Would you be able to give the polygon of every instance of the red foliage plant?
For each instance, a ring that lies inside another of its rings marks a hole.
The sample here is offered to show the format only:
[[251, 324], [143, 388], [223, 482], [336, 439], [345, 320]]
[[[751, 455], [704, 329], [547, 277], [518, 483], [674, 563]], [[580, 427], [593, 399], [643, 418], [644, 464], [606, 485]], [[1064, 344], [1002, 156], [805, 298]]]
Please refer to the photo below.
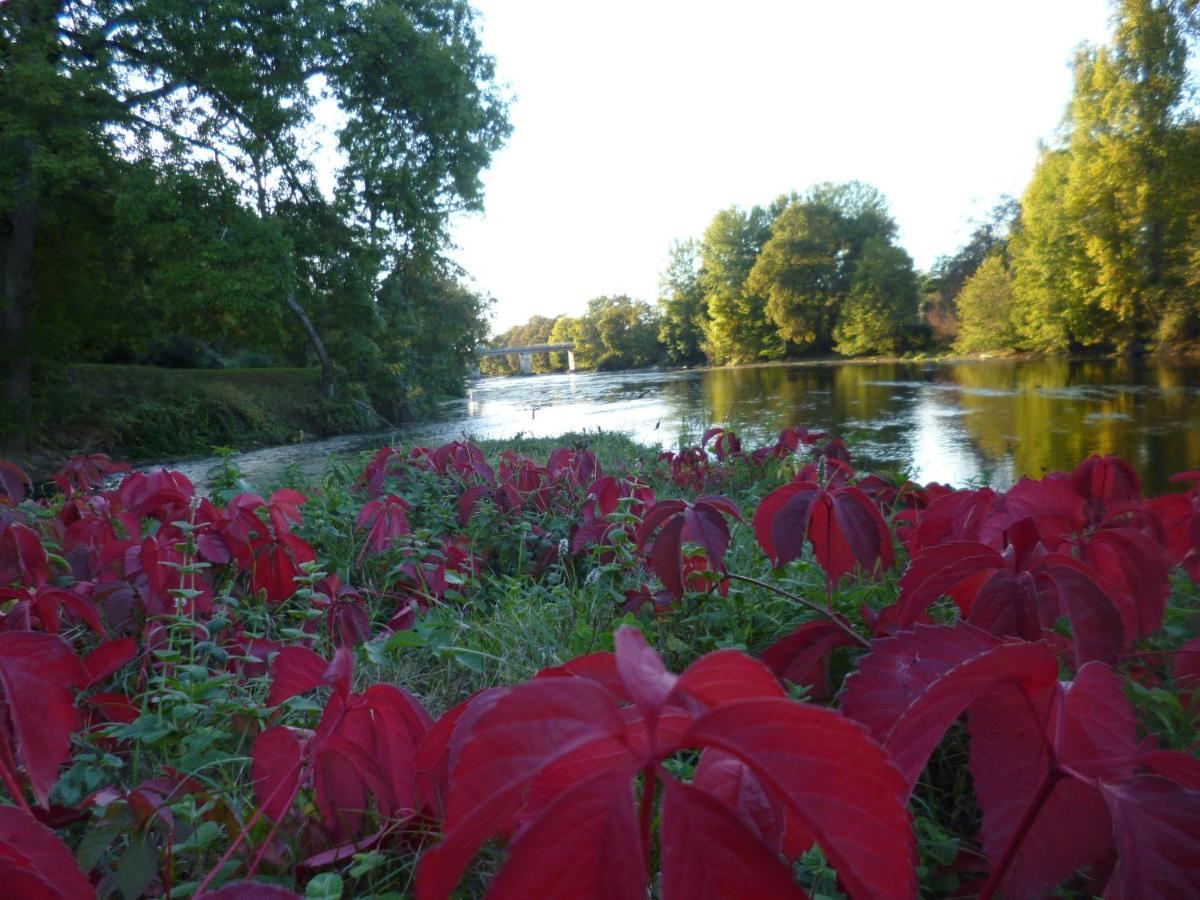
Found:
[[[804, 897], [787, 863], [815, 842], [821, 846], [851, 897], [907, 897], [915, 894], [915, 845], [905, 806], [906, 783], [881, 750], [859, 727], [835, 711], [789, 701], [770, 672], [760, 663], [735, 651], [718, 651], [701, 658], [679, 676], [670, 674], [636, 629], [626, 626], [616, 633], [616, 653], [579, 658], [524, 685], [488, 692], [453, 713], [452, 727], [436, 728], [445, 758], [445, 839], [422, 857], [418, 871], [418, 898], [447, 898], [483, 841], [496, 834], [509, 837], [509, 859], [491, 884], [489, 898], [524, 898], [550, 895], [644, 899], [653, 859], [661, 859], [663, 896], [669, 899], [699, 896]], [[667, 761], [684, 748], [702, 751], [694, 779], [686, 784], [668, 774]], [[662, 795], [657, 857], [652, 826], [659, 784]]]

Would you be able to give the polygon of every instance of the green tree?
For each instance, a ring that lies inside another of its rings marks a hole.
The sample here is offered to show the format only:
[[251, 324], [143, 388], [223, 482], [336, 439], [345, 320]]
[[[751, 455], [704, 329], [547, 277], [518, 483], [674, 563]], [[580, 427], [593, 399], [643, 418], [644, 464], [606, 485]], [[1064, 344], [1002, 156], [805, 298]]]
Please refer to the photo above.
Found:
[[960, 328], [954, 350], [964, 353], [986, 352], [1010, 349], [1016, 346], [1019, 337], [1013, 323], [1014, 307], [1013, 281], [1000, 254], [994, 254], [986, 259], [967, 280], [958, 296], [957, 307]]
[[1020, 328], [1034, 346], [1106, 343], [1129, 349], [1151, 340], [1163, 345], [1187, 336], [1196, 329], [1195, 299], [1187, 286], [1194, 221], [1196, 145], [1190, 138], [1194, 116], [1187, 88], [1188, 37], [1196, 31], [1197, 4], [1192, 0], [1121, 0], [1116, 4], [1114, 37], [1111, 45], [1081, 48], [1075, 59], [1075, 89], [1064, 125], [1065, 141], [1061, 150], [1045, 153], [1023, 205], [1026, 233], [1016, 267], [1019, 304], [1027, 309]]
[[[534, 314], [525, 324], [513, 326], [490, 340], [488, 345], [494, 348], [535, 345], [549, 343], [556, 319]], [[519, 365], [517, 355], [511, 356], [488, 356], [481, 359], [480, 368], [483, 373], [491, 376], [513, 375], [519, 373]], [[560, 364], [554, 357], [560, 354], [539, 353], [532, 356], [532, 368], [534, 373], [543, 374], [565, 368], [565, 362]]]
[[931, 268], [925, 290], [926, 296], [923, 312], [935, 339], [942, 343], [949, 343], [957, 336], [959, 327], [956, 301], [965, 284], [986, 260], [997, 252], [1007, 258], [1009, 239], [1020, 226], [1021, 204], [1014, 197], [1002, 196], [982, 220], [975, 222], [967, 239], [952, 255], [938, 257]]
[[670, 363], [678, 365], [690, 365], [704, 362], [704, 330], [707, 314], [704, 279], [699, 245], [693, 240], [673, 243], [670, 249], [667, 267], [660, 279], [660, 296], [658, 302], [660, 325], [658, 338]]
[[730, 208], [717, 213], [705, 232], [701, 247], [702, 281], [707, 312], [705, 332], [709, 356], [716, 364], [741, 363], [781, 358], [785, 349], [766, 313], [766, 297], [749, 287], [748, 278], [763, 245], [770, 236], [773, 216], [769, 210], [757, 206], [748, 211]]
[[462, 270], [440, 259], [398, 265], [387, 277], [379, 293], [378, 306], [382, 321], [378, 349], [381, 365], [370, 366], [366, 372], [373, 405], [387, 415], [399, 417], [427, 409], [436, 398], [460, 393], [464, 373], [473, 362], [475, 349], [484, 342], [488, 331], [487, 316], [493, 300], [464, 286]]
[[[432, 258], [450, 212], [480, 204], [479, 172], [509, 132], [504, 103], [492, 82], [492, 62], [480, 48], [470, 7], [462, 0], [292, 0], [210, 0], [10, 0], [0, 15], [0, 259], [8, 413], [22, 422], [28, 419], [33, 352], [29, 338], [40, 307], [34, 264], [48, 206], [101, 176], [108, 158], [166, 145], [170, 159], [216, 160], [226, 176], [248, 192], [261, 219], [279, 216], [279, 203], [317, 202], [308, 132], [319, 93], [332, 97], [345, 115], [338, 137], [344, 157], [337, 199], [344, 218], [361, 225], [376, 254], [376, 272], [388, 271], [404, 259]], [[274, 294], [301, 322], [322, 362], [323, 379], [331, 389], [331, 365], [294, 277], [279, 284]]]
[[[830, 349], [835, 339], [835, 330], [854, 284], [854, 275], [867, 244], [875, 240], [888, 244], [897, 232], [882, 194], [871, 186], [856, 182], [841, 184], [822, 184], [811, 189], [805, 197], [793, 200], [775, 220], [770, 234], [748, 278], [749, 290], [766, 297], [765, 314], [777, 330], [778, 337], [799, 351], [822, 351]], [[854, 333], [869, 319], [874, 321], [879, 317], [865, 311], [877, 301], [867, 301], [865, 292], [859, 298], [859, 322], [852, 326]], [[907, 303], [907, 297], [896, 304]]]
[[903, 249], [892, 245], [883, 237], [875, 236], [866, 239], [853, 272], [850, 288], [834, 331], [835, 349], [846, 356], [868, 353], [895, 353], [901, 349], [907, 329], [915, 325], [918, 311], [918, 281], [911, 259]]
[[1014, 274], [1014, 307], [1013, 323], [1017, 333], [1016, 347], [1039, 351], [1064, 351], [1073, 346], [1095, 343], [1111, 331], [1110, 317], [1094, 300], [1095, 271], [1076, 223], [1067, 211], [1063, 200], [1068, 184], [1070, 161], [1067, 151], [1043, 149], [1032, 179], [1022, 198], [1021, 226], [1009, 244]]

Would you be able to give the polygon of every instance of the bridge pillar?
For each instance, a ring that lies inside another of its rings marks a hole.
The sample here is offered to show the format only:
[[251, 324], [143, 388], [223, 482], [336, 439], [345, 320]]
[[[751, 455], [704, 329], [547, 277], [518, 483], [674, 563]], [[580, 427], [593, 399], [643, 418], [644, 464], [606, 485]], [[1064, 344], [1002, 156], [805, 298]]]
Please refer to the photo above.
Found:
[[575, 372], [576, 370], [575, 356], [573, 350], [567, 350], [567, 367], [569, 372]]
[[519, 354], [519, 369], [521, 374], [526, 375], [532, 375], [532, 352], [523, 352]]

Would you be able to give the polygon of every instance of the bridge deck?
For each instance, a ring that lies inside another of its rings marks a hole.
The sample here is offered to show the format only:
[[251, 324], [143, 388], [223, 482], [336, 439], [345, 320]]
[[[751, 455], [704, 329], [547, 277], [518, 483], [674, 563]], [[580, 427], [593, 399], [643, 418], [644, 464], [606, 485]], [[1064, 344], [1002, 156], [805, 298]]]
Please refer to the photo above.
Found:
[[551, 352], [574, 351], [574, 343], [563, 343], [517, 346], [502, 348], [481, 348], [475, 352], [480, 356], [503, 355], [511, 354]]

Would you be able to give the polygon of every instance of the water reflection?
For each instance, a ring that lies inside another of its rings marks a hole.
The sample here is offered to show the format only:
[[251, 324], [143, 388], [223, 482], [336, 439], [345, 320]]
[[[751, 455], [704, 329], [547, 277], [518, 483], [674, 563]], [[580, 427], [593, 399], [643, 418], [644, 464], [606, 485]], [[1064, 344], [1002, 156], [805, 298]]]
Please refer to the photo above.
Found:
[[[243, 463], [266, 470], [292, 461], [313, 472], [328, 454], [391, 441], [433, 443], [463, 436], [506, 438], [516, 435], [554, 435], [571, 430], [621, 430], [642, 441], [669, 446], [695, 442], [710, 424], [734, 428], [751, 446], [772, 439], [781, 428], [798, 423], [854, 437], [861, 459], [876, 466], [909, 469], [917, 480], [960, 484], [986, 482], [1003, 489], [1020, 477], [1073, 466], [1090, 453], [1117, 453], [1133, 461], [1153, 491], [1166, 489], [1170, 473], [1200, 466], [1200, 366], [1158, 362], [1053, 360], [1020, 362], [991, 361], [940, 364], [782, 365], [740, 369], [602, 374], [569, 374], [475, 381], [467, 399], [446, 404], [432, 419], [396, 433], [277, 448], [243, 457]], [[203, 463], [188, 468], [200, 475]]]

